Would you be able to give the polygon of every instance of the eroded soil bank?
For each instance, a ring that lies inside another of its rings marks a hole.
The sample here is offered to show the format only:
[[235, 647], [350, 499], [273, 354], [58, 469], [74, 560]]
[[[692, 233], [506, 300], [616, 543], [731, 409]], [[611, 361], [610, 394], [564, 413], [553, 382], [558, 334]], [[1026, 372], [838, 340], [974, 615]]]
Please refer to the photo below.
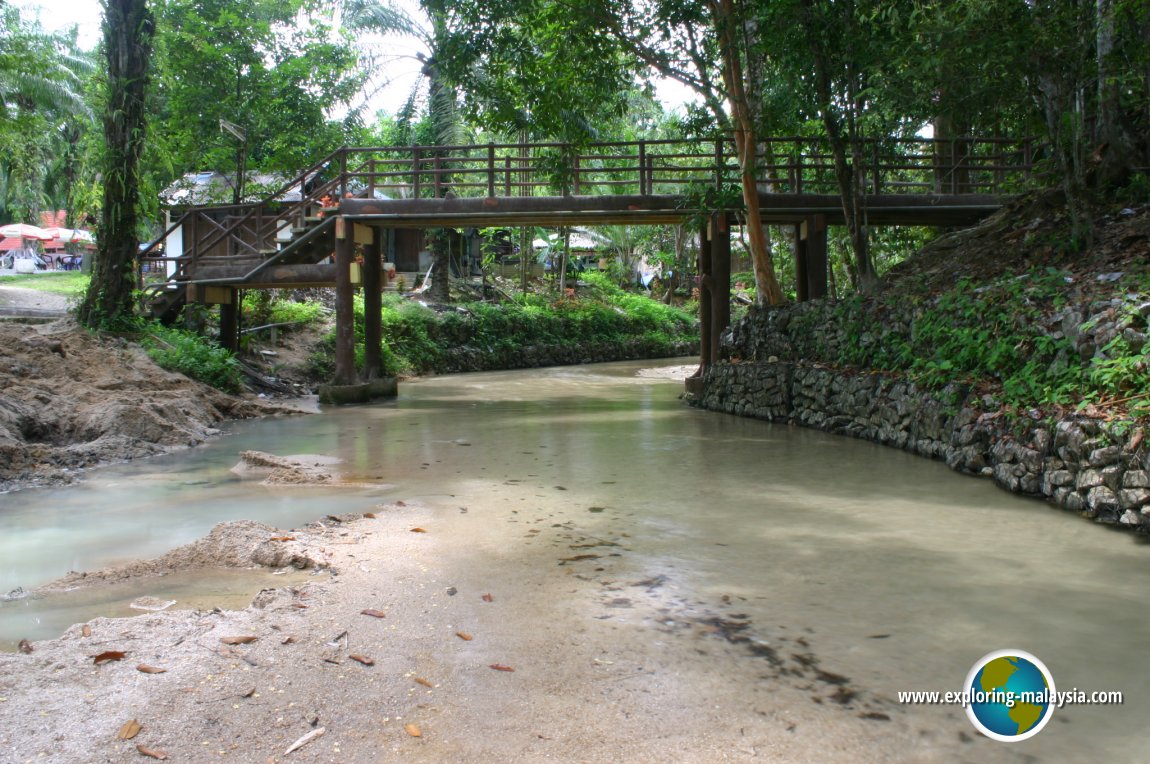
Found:
[[0, 492], [23, 487], [68, 484], [93, 465], [127, 460], [193, 446], [218, 433], [218, 425], [225, 420], [296, 412], [295, 406], [273, 404], [255, 397], [233, 397], [156, 366], [139, 347], [124, 339], [92, 335], [65, 318], [49, 324], [0, 323]]

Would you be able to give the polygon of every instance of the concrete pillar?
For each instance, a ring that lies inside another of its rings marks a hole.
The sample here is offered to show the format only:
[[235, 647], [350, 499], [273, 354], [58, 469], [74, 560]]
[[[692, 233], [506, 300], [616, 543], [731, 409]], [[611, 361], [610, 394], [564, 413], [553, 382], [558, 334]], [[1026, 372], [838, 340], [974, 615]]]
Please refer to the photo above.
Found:
[[354, 290], [351, 277], [352, 251], [351, 224], [343, 217], [338, 217], [335, 222], [336, 314], [335, 366], [333, 385], [352, 385], [358, 382], [354, 359], [354, 315], [353, 302]]
[[381, 242], [383, 238], [383, 230], [372, 227], [371, 242], [365, 246], [363, 273], [364, 301], [365, 320], [364, 325], [364, 335], [365, 347], [363, 376], [366, 380], [376, 379], [383, 376], [382, 357], [381, 304], [382, 306], [381, 291], [383, 286], [381, 260]]

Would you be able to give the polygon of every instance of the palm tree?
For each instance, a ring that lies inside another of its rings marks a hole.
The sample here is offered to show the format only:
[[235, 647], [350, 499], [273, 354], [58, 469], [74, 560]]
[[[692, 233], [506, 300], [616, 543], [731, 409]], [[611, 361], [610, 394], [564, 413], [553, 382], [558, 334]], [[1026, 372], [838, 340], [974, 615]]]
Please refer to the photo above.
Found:
[[54, 171], [54, 162], [77, 151], [78, 135], [93, 118], [83, 94], [84, 77], [94, 70], [92, 63], [76, 50], [75, 39], [45, 33], [36, 25], [22, 20], [15, 8], [0, 6], [3, 25], [0, 29], [0, 220], [20, 218], [33, 221], [44, 206], [68, 206], [68, 192], [76, 187], [73, 177], [60, 177], [60, 170], [75, 174], [76, 162], [60, 162]]
[[[456, 89], [444, 76], [437, 60], [437, 52], [446, 34], [448, 9], [444, 0], [425, 0], [423, 5], [428, 15], [426, 23], [414, 19], [412, 15], [388, 0], [344, 0], [341, 8], [343, 25], [349, 30], [360, 33], [397, 34], [409, 37], [423, 49], [413, 54], [420, 64], [420, 74], [397, 118], [410, 126], [419, 120], [424, 109], [437, 145], [459, 145], [469, 141], [469, 135], [464, 122]], [[432, 283], [427, 296], [438, 302], [450, 302], [450, 277], [449, 234], [446, 230], [433, 229], [428, 232], [429, 247], [433, 256]], [[443, 177], [442, 187], [447, 194], [449, 178]], [[386, 79], [377, 90], [389, 83]]]
[[134, 283], [134, 263], [138, 249], [138, 214], [140, 157], [144, 146], [146, 119], [145, 105], [150, 77], [155, 20], [146, 0], [104, 0], [104, 52], [107, 62], [106, 104], [103, 119], [106, 146], [103, 209], [103, 221], [100, 227], [99, 251], [88, 290], [77, 312], [80, 322], [92, 328], [114, 326], [131, 314]]

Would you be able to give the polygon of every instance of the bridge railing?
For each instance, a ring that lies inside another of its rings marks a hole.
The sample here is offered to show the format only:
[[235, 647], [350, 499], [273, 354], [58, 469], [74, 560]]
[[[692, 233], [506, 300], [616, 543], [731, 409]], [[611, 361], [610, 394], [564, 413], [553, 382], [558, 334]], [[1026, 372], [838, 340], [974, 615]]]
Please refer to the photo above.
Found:
[[[343, 193], [394, 199], [557, 195], [592, 196], [623, 194], [650, 195], [680, 195], [692, 188], [738, 183], [739, 171], [735, 147], [731, 140], [597, 142], [578, 149], [558, 143], [427, 146], [347, 149], [343, 159]], [[942, 194], [1001, 194], [1019, 190], [1030, 180], [1033, 150], [1028, 143], [1007, 139], [965, 138], [944, 141], [918, 138], [864, 141], [856, 172], [865, 194], [937, 193]], [[795, 138], [774, 138], [760, 141], [756, 174], [764, 191], [800, 194], [839, 194], [832, 153], [824, 140]]]
[[[740, 174], [734, 142], [728, 139], [599, 142], [578, 148], [558, 143], [345, 148], [333, 153], [255, 203], [192, 208], [141, 253], [141, 262], [148, 262], [177, 280], [192, 278], [194, 267], [215, 258], [265, 257], [298, 230], [333, 208], [346, 196], [403, 199], [467, 197], [658, 195], [685, 196], [705, 188], [738, 184]], [[856, 175], [866, 194], [1001, 194], [1022, 191], [1031, 180], [1035, 146], [1028, 141], [994, 138], [961, 138], [938, 140], [916, 138], [864, 141]], [[824, 140], [804, 138], [770, 138], [759, 142], [756, 175], [761, 193], [839, 194], [832, 153]], [[175, 258], [158, 254], [165, 240], [179, 230], [184, 254]]]

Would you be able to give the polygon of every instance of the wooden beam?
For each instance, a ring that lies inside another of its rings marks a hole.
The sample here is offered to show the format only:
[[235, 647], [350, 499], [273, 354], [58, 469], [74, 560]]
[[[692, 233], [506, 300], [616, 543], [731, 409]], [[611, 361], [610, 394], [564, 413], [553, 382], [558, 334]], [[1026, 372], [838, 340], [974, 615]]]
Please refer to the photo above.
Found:
[[335, 367], [333, 385], [352, 385], [358, 382], [354, 360], [354, 312], [353, 307], [354, 289], [351, 278], [352, 252], [352, 241], [346, 234], [346, 227], [337, 220], [337, 236], [335, 244], [336, 290], [336, 324]]
[[240, 309], [237, 290], [229, 289], [230, 294], [228, 301], [220, 303], [219, 342], [222, 347], [233, 352], [237, 351], [239, 347], [239, 313]]
[[[381, 317], [383, 277], [381, 264], [382, 256], [381, 242], [384, 232], [379, 229], [374, 229], [370, 242], [364, 248], [363, 278], [364, 296], [364, 338], [365, 346], [363, 375], [366, 380], [376, 379], [383, 376], [382, 356], [382, 321]], [[356, 226], [357, 232], [362, 226]]]
[[731, 247], [731, 230], [726, 214], [712, 214], [710, 226], [710, 241], [712, 280], [712, 320], [710, 328], [712, 361], [718, 361], [721, 335], [730, 324], [731, 306], [730, 297]]
[[714, 318], [712, 298], [712, 254], [709, 233], [709, 224], [705, 222], [700, 226], [699, 245], [699, 272], [700, 278], [699, 299], [701, 372], [713, 363], [716, 355], [712, 345], [713, 337], [712, 327]]

